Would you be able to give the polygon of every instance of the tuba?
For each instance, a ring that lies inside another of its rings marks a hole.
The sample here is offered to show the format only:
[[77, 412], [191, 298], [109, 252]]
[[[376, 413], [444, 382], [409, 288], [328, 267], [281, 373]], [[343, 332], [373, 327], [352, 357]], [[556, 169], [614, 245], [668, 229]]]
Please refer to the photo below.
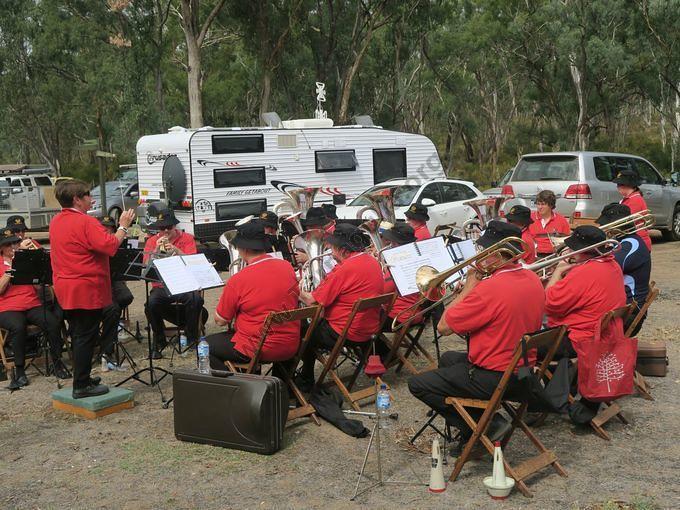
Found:
[[[370, 204], [361, 208], [357, 213], [356, 218], [363, 221], [358, 227], [368, 235], [377, 254], [383, 249], [382, 241], [379, 234], [379, 228], [391, 228], [396, 222], [393, 193], [396, 187], [389, 187], [365, 194], [363, 197], [368, 200]], [[364, 214], [369, 211], [374, 213], [377, 217], [364, 220]]]
[[304, 230], [302, 226], [301, 219], [305, 218], [308, 209], [313, 206], [315, 196], [320, 188], [316, 187], [302, 187], [293, 189], [287, 188], [282, 191], [288, 196], [273, 207], [273, 212], [284, 219], [282, 221], [290, 221], [295, 227], [300, 235]]
[[490, 221], [499, 217], [501, 208], [507, 198], [500, 196], [473, 199], [463, 202], [463, 204], [469, 206], [475, 211], [476, 217], [466, 220], [462, 226], [462, 236], [466, 239], [477, 239]]
[[231, 242], [237, 233], [237, 230], [230, 230], [220, 235], [219, 242], [229, 253], [230, 257], [229, 274], [232, 276], [244, 268], [244, 261], [240, 257], [238, 250]]

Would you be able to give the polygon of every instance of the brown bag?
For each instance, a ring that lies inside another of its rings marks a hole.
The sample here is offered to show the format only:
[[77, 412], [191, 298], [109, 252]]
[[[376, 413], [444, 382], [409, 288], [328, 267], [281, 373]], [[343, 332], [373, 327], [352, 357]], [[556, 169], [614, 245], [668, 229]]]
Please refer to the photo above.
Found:
[[638, 345], [636, 369], [642, 376], [665, 377], [667, 373], [668, 361], [666, 346], [664, 343], [656, 343], [639, 341]]

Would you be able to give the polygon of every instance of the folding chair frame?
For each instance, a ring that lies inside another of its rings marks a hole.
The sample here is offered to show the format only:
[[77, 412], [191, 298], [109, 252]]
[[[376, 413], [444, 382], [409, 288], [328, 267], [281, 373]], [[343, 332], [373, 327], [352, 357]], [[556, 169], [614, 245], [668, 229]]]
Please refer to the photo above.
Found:
[[[386, 344], [391, 349], [385, 362], [385, 367], [389, 369], [392, 366], [397, 365], [396, 373], [400, 372], [402, 367], [405, 367], [411, 374], [416, 375], [424, 371], [437, 368], [437, 361], [420, 345], [419, 341], [427, 325], [425, 321], [417, 323], [412, 323], [413, 317], [399, 328], [390, 341], [382, 331], [379, 336], [379, 340]], [[422, 370], [418, 370], [408, 358], [413, 353], [419, 355], [423, 355], [427, 360], [429, 364], [429, 368]], [[401, 347], [405, 347], [405, 352], [400, 351]]]
[[[389, 310], [394, 302], [395, 296], [394, 292], [373, 297], [361, 299], [355, 302], [344, 328], [338, 337], [329, 355], [325, 355], [321, 352], [316, 352], [316, 359], [323, 365], [323, 369], [314, 386], [315, 389], [320, 387], [324, 382], [326, 376], [330, 376], [344, 397], [355, 411], [359, 411], [358, 401], [370, 397], [376, 393], [377, 384], [352, 392], [353, 387], [371, 352], [372, 342], [376, 341], [377, 335], [381, 331]], [[342, 380], [337, 373], [336, 362], [346, 342], [349, 329], [357, 313], [375, 307], [384, 307], [377, 331], [373, 333], [372, 338], [361, 346], [360, 360], [347, 385]], [[383, 382], [377, 378], [378, 385]]]
[[[485, 433], [496, 411], [502, 406], [512, 416], [512, 427], [502, 440], [502, 445], [506, 446], [517, 427], [521, 429], [540, 453], [516, 466], [512, 467], [504, 456], [505, 472], [514, 479], [519, 490], [527, 497], [533, 497], [524, 480], [547, 466], [551, 466], [560, 475], [566, 477], [567, 473], [558, 462], [555, 452], [547, 449], [524, 421], [529, 402], [523, 402], [516, 408], [503, 398], [511, 378], [522, 356], [522, 344], [518, 343], [510, 362], [490, 400], [449, 397], [445, 400], [447, 404], [452, 405], [474, 432], [466, 444], [461, 455], [457, 458], [454, 468], [449, 478], [452, 482], [456, 480], [466, 462], [471, 458], [475, 444], [480, 441], [492, 457], [494, 453], [494, 445]], [[566, 332], [565, 325], [523, 336], [528, 351], [542, 347], [548, 347], [548, 352], [538, 369], [535, 377], [542, 378], [549, 364], [552, 360]], [[471, 407], [485, 410], [477, 423], [466, 409]]]
[[[45, 375], [35, 363], [35, 361], [43, 356], [43, 349], [46, 357], [47, 355], [47, 350], [45, 345], [46, 339], [46, 333], [37, 326], [30, 324], [27, 327], [27, 338], [34, 336], [39, 336], [36, 352], [27, 354], [25, 358], [27, 368], [33, 365], [40, 374]], [[0, 357], [3, 365], [7, 372], [15, 368], [14, 358], [7, 357], [5, 350], [5, 346], [7, 342], [9, 333], [6, 329], [0, 328]], [[45, 358], [45, 366], [47, 369], [48, 363], [47, 358]]]
[[[626, 337], [630, 337], [637, 326], [647, 312], [652, 303], [656, 300], [660, 292], [655, 286], [655, 282], [651, 280], [649, 287], [649, 292], [644, 303], [631, 323], [625, 333]], [[647, 400], [654, 400], [646, 381], [643, 375], [636, 370], [634, 374], [634, 385], [640, 395]]]

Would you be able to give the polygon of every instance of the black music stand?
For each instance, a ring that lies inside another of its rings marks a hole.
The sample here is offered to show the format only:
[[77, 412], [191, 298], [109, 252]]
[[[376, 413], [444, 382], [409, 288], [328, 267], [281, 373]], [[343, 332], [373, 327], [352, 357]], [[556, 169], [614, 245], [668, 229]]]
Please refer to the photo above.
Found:
[[[111, 281], [139, 281], [141, 273], [141, 268], [135, 270], [135, 274], [128, 274], [127, 271], [135, 261], [141, 250], [129, 248], [127, 244], [123, 243], [114, 256], [110, 259]], [[142, 344], [142, 338], [139, 321], [135, 321], [135, 333], [123, 326], [121, 328], [139, 343]], [[118, 351], [119, 342], [116, 342], [116, 352], [117, 362], [120, 362], [120, 355]], [[132, 365], [133, 363], [126, 350], [123, 357], [128, 357]]]
[[[148, 355], [149, 366], [133, 371], [135, 372], [115, 385], [118, 387], [133, 379], [147, 386], [153, 387], [157, 387], [160, 394], [163, 407], [167, 408], [166, 401], [159, 383], [167, 376], [173, 373], [161, 367], [154, 366], [154, 362], [152, 354], [153, 349], [151, 335], [151, 325], [147, 323], [146, 329], [147, 333]], [[133, 279], [142, 280], [145, 282], [145, 309], [148, 305], [149, 295], [149, 283], [160, 283], [161, 281], [152, 263], [153, 259], [150, 259], [148, 265], [140, 261], [140, 257], [143, 257], [143, 252], [139, 251], [134, 257], [125, 271], [125, 275]], [[147, 371], [149, 374], [149, 381], [142, 379], [141, 375]], [[159, 372], [163, 375], [158, 376], [155, 372]]]

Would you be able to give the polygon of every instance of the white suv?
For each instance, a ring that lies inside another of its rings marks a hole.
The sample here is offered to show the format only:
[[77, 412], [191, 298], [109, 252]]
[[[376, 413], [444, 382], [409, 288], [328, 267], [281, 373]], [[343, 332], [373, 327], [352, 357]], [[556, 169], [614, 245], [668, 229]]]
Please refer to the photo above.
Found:
[[381, 183], [370, 188], [353, 200], [347, 205], [338, 207], [336, 212], [339, 219], [355, 220], [358, 211], [363, 207], [371, 204], [364, 195], [386, 188], [396, 187], [394, 194], [395, 215], [397, 220], [405, 220], [404, 214], [411, 204], [420, 203], [427, 206], [429, 215], [428, 228], [434, 234], [435, 226], [454, 223], [460, 227], [469, 219], [476, 217], [476, 213], [470, 206], [464, 205], [464, 201], [481, 198], [485, 198], [484, 194], [476, 188], [472, 182], [442, 178], [426, 180], [418, 179], [395, 179]]

